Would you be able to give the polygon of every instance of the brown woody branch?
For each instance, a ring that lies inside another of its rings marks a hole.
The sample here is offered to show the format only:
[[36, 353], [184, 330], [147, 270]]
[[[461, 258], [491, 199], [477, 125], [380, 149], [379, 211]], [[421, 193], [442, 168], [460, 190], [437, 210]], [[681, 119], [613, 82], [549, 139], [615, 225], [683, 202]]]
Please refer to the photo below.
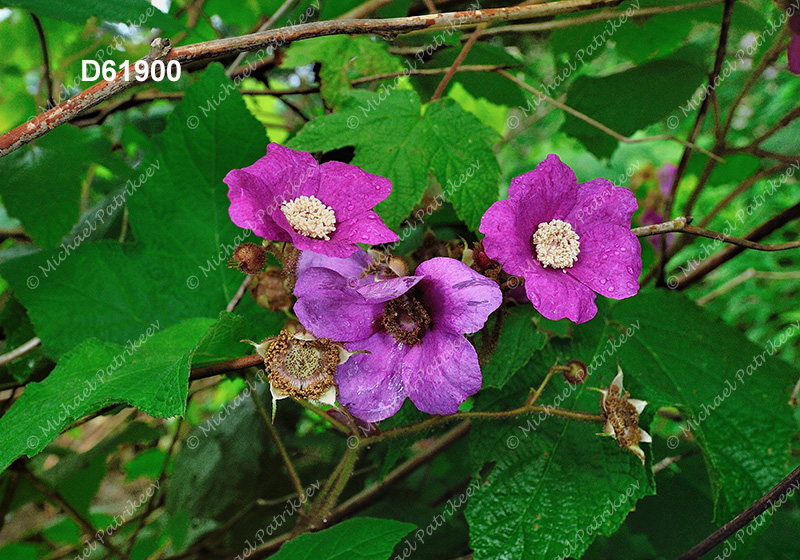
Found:
[[[316, 22], [264, 31], [238, 37], [220, 39], [169, 49], [168, 41], [159, 38], [154, 41], [152, 50], [145, 58], [150, 62], [155, 59], [176, 60], [182, 64], [215, 59], [231, 54], [256, 51], [270, 47], [276, 47], [303, 39], [324, 36], [347, 34], [355, 35], [374, 34], [389, 38], [412, 31], [438, 29], [463, 25], [546, 17], [603, 7], [617, 6], [622, 0], [559, 0], [554, 2], [511, 7], [433, 14], [387, 19], [343, 20]], [[10, 153], [72, 119], [81, 112], [94, 106], [139, 82], [134, 79], [124, 81], [124, 71], [120, 71], [113, 80], [100, 82], [61, 104], [0, 137], [0, 158]], [[129, 73], [134, 74], [132, 64]]]

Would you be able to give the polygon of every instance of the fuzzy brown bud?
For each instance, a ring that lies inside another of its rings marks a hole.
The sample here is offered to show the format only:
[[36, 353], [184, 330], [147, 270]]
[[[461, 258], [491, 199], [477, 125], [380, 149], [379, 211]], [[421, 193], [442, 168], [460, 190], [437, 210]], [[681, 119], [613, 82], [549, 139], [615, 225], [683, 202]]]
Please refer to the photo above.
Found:
[[233, 258], [228, 261], [231, 268], [236, 268], [246, 274], [256, 274], [263, 269], [267, 259], [267, 253], [263, 247], [252, 242], [248, 242], [237, 246], [233, 254]]

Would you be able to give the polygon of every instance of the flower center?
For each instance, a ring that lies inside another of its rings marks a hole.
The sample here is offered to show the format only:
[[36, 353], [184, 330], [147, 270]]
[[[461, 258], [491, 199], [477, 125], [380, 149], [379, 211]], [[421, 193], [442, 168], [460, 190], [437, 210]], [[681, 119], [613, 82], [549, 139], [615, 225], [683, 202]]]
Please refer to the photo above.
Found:
[[269, 379], [274, 387], [294, 397], [318, 400], [334, 383], [334, 373], [339, 362], [339, 351], [330, 339], [324, 338], [311, 341], [299, 340], [284, 331], [267, 347], [264, 356], [265, 367], [269, 373]]
[[329, 236], [336, 228], [336, 217], [332, 208], [327, 206], [314, 196], [301, 196], [295, 199], [283, 203], [281, 209], [289, 223], [296, 232], [309, 238], [329, 240]]
[[532, 238], [537, 258], [544, 268], [549, 266], [555, 269], [564, 269], [572, 267], [577, 258], [580, 251], [579, 235], [575, 232], [570, 224], [561, 220], [556, 219], [546, 223], [540, 223]]
[[619, 396], [619, 390], [615, 387], [606, 395], [605, 404], [605, 413], [609, 422], [613, 428], [615, 436], [620, 446], [624, 448], [633, 446], [637, 444], [641, 441], [641, 437], [639, 427], [639, 415], [635, 407], [628, 400], [628, 392], [623, 396]]
[[420, 342], [421, 338], [429, 328], [431, 324], [430, 316], [421, 303], [414, 296], [404, 295], [387, 303], [383, 313], [382, 324], [386, 332], [392, 335], [395, 340], [410, 347]]

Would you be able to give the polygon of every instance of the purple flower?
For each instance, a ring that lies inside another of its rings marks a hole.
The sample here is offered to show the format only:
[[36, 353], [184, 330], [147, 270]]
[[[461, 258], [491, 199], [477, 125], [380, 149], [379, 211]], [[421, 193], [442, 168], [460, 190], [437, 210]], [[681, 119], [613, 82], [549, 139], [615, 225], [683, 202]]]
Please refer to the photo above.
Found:
[[787, 55], [789, 68], [794, 74], [800, 75], [800, 14], [793, 14], [789, 20], [789, 27], [793, 35], [790, 44]]
[[[659, 191], [651, 191], [645, 201], [645, 208], [639, 218], [640, 225], [644, 226], [658, 224], [665, 221], [664, 215], [662, 211], [665, 199], [669, 195], [672, 183], [677, 172], [677, 168], [674, 164], [668, 163], [664, 163], [657, 172], [659, 184]], [[648, 240], [656, 251], [660, 250], [661, 241], [659, 236], [649, 236]], [[667, 248], [670, 248], [675, 238], [674, 232], [667, 234]]]
[[506, 273], [524, 277], [526, 292], [533, 306], [546, 318], [556, 320], [566, 317], [579, 324], [589, 320], [596, 315], [595, 292], [616, 300], [636, 295], [641, 267], [641, 247], [636, 237], [630, 230], [631, 217], [638, 205], [630, 190], [616, 187], [606, 179], [596, 179], [579, 185], [572, 170], [552, 154], [534, 170], [513, 179], [509, 189], [509, 199], [494, 203], [482, 218], [480, 231], [486, 235], [483, 244], [488, 256], [501, 263]]
[[454, 259], [442, 257], [433, 258], [419, 265], [414, 276], [398, 277], [387, 267], [374, 262], [366, 253], [360, 251], [345, 260], [302, 254], [294, 294], [299, 298], [293, 309], [304, 327], [316, 335], [342, 341], [349, 352], [367, 351], [353, 356], [335, 372], [340, 403], [348, 407], [351, 414], [364, 421], [373, 422], [392, 416], [408, 396], [421, 411], [432, 414], [454, 414], [466, 398], [480, 390], [482, 380], [476, 351], [463, 334], [478, 332], [503, 299], [497, 284]]
[[399, 239], [372, 209], [377, 204], [387, 198], [392, 189], [391, 180], [368, 173], [355, 166], [333, 161], [319, 165], [309, 153], [290, 149], [271, 142], [267, 148], [267, 154], [249, 167], [231, 170], [223, 180], [229, 186], [230, 214], [232, 221], [240, 227], [252, 230], [257, 235], [267, 240], [292, 242], [299, 250], [309, 250], [331, 256], [345, 258], [357, 250], [357, 243], [376, 244], [395, 241]]

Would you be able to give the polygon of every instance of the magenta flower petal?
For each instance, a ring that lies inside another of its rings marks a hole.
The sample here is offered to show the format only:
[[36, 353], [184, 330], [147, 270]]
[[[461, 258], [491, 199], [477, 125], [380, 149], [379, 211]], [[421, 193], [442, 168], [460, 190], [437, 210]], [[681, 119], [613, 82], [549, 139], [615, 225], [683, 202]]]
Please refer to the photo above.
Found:
[[567, 318], [576, 323], [583, 323], [593, 318], [596, 314], [597, 310], [594, 291], [575, 278], [558, 270], [545, 269], [534, 263], [529, 270], [524, 273], [526, 295], [535, 309], [547, 319], [556, 320]]
[[294, 311], [303, 326], [316, 337], [326, 337], [339, 341], [346, 342], [365, 339], [375, 333], [383, 312], [383, 305], [379, 302], [372, 303], [348, 284], [348, 279], [331, 270], [323, 268], [312, 268], [307, 270], [298, 278], [294, 292], [298, 299], [294, 306]]
[[790, 44], [787, 55], [789, 68], [794, 74], [800, 75], [800, 34], [798, 35], [793, 35]]
[[635, 197], [630, 190], [616, 186], [608, 180], [600, 178], [581, 184], [578, 188], [575, 208], [563, 219], [574, 226], [576, 232], [581, 236], [583, 231], [594, 228], [599, 224], [616, 224], [625, 223], [630, 224], [632, 215], [638, 207]]
[[363, 243], [375, 245], [383, 243], [387, 243], [394, 242], [399, 240], [399, 236], [387, 227], [376, 212], [369, 210], [361, 213], [358, 217], [347, 220], [337, 225], [337, 230], [331, 236], [331, 240], [340, 243]]
[[525, 213], [526, 222], [532, 223], [533, 230], [541, 222], [556, 219], [563, 219], [575, 205], [575, 196], [578, 186], [574, 172], [555, 155], [550, 155], [533, 170], [512, 179], [509, 191], [509, 199], [517, 204], [519, 209]]
[[[371, 353], [354, 355], [338, 369], [337, 380], [340, 384], [339, 400], [360, 420], [377, 421], [393, 414], [413, 387], [412, 399], [422, 411], [440, 414], [455, 412], [465, 398], [480, 389], [481, 377], [476, 351], [462, 333], [478, 331], [493, 311], [501, 304], [502, 296], [499, 286], [455, 259], [436, 257], [417, 266], [416, 276], [393, 277], [390, 270], [360, 256], [351, 257], [345, 265], [340, 259], [327, 259], [311, 256], [300, 259], [305, 262], [294, 289], [298, 299], [294, 309], [302, 324], [313, 333], [345, 341], [348, 351], [366, 350]], [[371, 272], [354, 279], [359, 258]], [[336, 270], [307, 266], [311, 263], [335, 266]]]
[[229, 186], [228, 196], [231, 203], [229, 213], [232, 221], [239, 227], [253, 231], [257, 236], [267, 239], [278, 241], [290, 241], [291, 237], [284, 229], [277, 225], [272, 217], [272, 213], [267, 211], [270, 205], [274, 205], [274, 197], [266, 184], [257, 176], [251, 174], [244, 169], [228, 172], [224, 180]]
[[[485, 235], [484, 247], [489, 257], [501, 263], [508, 274], [520, 275], [525, 267], [528, 259], [532, 258], [530, 246], [530, 238], [533, 233], [533, 227], [525, 224], [516, 224], [519, 215], [516, 204], [510, 200], [502, 200], [495, 203], [486, 211], [481, 220], [479, 231]], [[486, 240], [490, 240], [487, 247]]]
[[637, 294], [639, 288], [638, 279], [641, 273], [641, 245], [638, 240], [627, 227], [615, 225], [600, 224], [592, 230], [581, 232], [581, 244], [583, 255], [567, 273], [601, 295], [614, 299], [623, 299]]
[[499, 289], [497, 283], [479, 274], [463, 263], [451, 258], [439, 257], [423, 262], [417, 267], [416, 275], [422, 277], [419, 291], [422, 302], [431, 314], [431, 318], [437, 329], [447, 329], [455, 333], [474, 333], [482, 328], [491, 313], [499, 307], [502, 301], [502, 294]]
[[410, 348], [402, 363], [402, 381], [406, 393], [418, 409], [429, 414], [454, 414], [467, 397], [477, 392], [481, 388], [482, 379], [477, 354], [472, 346], [463, 336], [441, 330], [433, 330], [427, 334], [421, 343]]
[[357, 250], [357, 243], [377, 244], [397, 240], [398, 236], [389, 230], [371, 208], [390, 194], [391, 182], [387, 179], [367, 173], [357, 167], [339, 162], [329, 162], [320, 167], [311, 155], [271, 143], [265, 156], [249, 167], [229, 172], [223, 181], [229, 186], [230, 214], [233, 222], [269, 240], [290, 241], [301, 251], [311, 251], [334, 257], [345, 258]]
[[350, 413], [363, 421], [376, 422], [391, 416], [399, 410], [406, 397], [401, 376], [401, 363], [407, 351], [394, 341], [390, 335], [380, 332], [364, 340], [348, 343], [345, 347], [352, 352], [360, 350], [370, 352], [366, 354], [354, 354], [346, 362], [337, 368], [335, 379], [338, 386], [338, 399], [341, 404], [347, 407]]
[[[325, 204], [337, 209], [337, 220], [344, 222], [361, 213], [369, 210], [388, 197], [392, 190], [392, 184], [389, 179], [363, 171], [359, 167], [336, 161], [331, 161], [323, 164], [319, 167], [320, 177], [320, 185], [324, 185], [325, 189], [320, 189], [319, 198]], [[353, 185], [359, 185], [358, 197], [353, 198]]]
[[372, 303], [382, 303], [399, 297], [407, 292], [423, 278], [419, 276], [406, 276], [404, 277], [373, 281], [367, 284], [360, 284], [356, 291]]
[[677, 166], [671, 163], [664, 163], [657, 172], [657, 175], [661, 192], [664, 196], [668, 196], [677, 171]]

